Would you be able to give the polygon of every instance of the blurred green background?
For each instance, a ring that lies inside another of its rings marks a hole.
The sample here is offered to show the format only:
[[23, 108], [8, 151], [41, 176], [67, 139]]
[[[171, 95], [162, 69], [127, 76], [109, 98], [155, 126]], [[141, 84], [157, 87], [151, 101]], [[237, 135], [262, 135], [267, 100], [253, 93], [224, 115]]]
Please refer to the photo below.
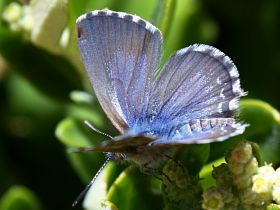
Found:
[[[99, 154], [69, 154], [65, 151], [66, 146], [83, 146], [97, 144], [105, 138], [88, 130], [83, 123], [85, 119], [93, 121], [97, 127], [113, 135], [118, 134], [101, 110], [93, 94], [81, 62], [76, 44], [75, 29], [75, 20], [81, 14], [91, 10], [107, 8], [136, 14], [150, 21], [162, 30], [165, 38], [164, 61], [176, 50], [194, 43], [203, 43], [215, 46], [230, 56], [239, 69], [242, 87], [249, 93], [248, 98], [260, 99], [270, 104], [257, 106], [256, 110], [269, 110], [269, 115], [273, 115], [273, 107], [280, 109], [279, 85], [280, 71], [280, 0], [243, 1], [239, 0], [95, 0], [53, 0], [23, 1], [0, 0], [1, 23], [0, 30], [0, 209], [46, 209], [71, 209], [72, 202], [101, 165], [104, 158]], [[246, 111], [245, 118], [253, 110], [252, 116], [260, 114], [258, 123], [259, 127], [251, 132], [260, 131], [264, 128], [274, 126], [274, 122], [270, 125], [271, 120], [266, 121], [268, 116], [250, 108], [251, 104], [247, 101], [244, 105]], [[271, 148], [264, 144], [266, 161], [279, 165], [280, 159], [277, 154], [278, 150], [274, 151], [274, 156], [268, 156]], [[226, 146], [210, 154], [209, 161], [213, 161], [222, 155]], [[277, 126], [272, 142], [276, 149], [280, 148], [278, 141], [280, 130]], [[249, 139], [263, 142], [268, 139], [260, 134], [258, 139]], [[279, 115], [273, 119], [279, 123]], [[83, 209], [80, 205], [75, 209]], [[120, 173], [116, 168], [115, 173]]]

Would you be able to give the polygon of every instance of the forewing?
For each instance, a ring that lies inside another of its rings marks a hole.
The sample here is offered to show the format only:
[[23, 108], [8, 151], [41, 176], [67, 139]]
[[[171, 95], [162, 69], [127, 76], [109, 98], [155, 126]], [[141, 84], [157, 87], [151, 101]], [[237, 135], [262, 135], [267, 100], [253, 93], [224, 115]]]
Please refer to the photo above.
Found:
[[182, 122], [186, 123], [193, 119], [220, 117], [231, 117], [237, 108], [239, 98], [244, 95], [240, 87], [239, 75], [235, 66], [231, 60], [220, 51], [213, 47], [205, 45], [193, 45], [176, 52], [168, 61], [154, 83], [149, 103], [149, 115], [168, 124], [174, 124]]
[[131, 127], [140, 116], [147, 112], [148, 100], [148, 94], [151, 88], [151, 81], [154, 73], [158, 66], [161, 55], [162, 41], [162, 37], [160, 31], [149, 23], [136, 16], [120, 12], [115, 12], [108, 10], [99, 10], [80, 16], [77, 21], [78, 42], [82, 58], [97, 97], [102, 107], [116, 128], [122, 132], [128, 127]]

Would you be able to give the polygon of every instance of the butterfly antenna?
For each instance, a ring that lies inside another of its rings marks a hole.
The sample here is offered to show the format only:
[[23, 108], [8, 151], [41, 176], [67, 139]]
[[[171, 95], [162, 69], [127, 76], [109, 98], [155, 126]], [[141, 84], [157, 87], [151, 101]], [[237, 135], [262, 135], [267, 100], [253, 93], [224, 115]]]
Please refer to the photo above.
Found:
[[112, 139], [113, 137], [110, 135], [106, 133], [101, 131], [95, 127], [94, 128], [93, 124], [86, 120], [83, 122], [90, 128], [94, 131], [98, 133], [108, 137]]
[[85, 188], [78, 196], [75, 200], [72, 205], [72, 207], [75, 207], [81, 200], [91, 187], [93, 185], [97, 178], [103, 170], [105, 167], [111, 160], [112, 159], [108, 158], [106, 160], [95, 175], [90, 182]]

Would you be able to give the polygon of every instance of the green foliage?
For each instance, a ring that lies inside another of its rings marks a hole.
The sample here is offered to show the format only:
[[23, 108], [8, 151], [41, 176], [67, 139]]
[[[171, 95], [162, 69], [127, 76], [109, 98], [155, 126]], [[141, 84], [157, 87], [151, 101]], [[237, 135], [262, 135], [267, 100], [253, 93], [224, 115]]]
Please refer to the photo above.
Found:
[[174, 0], [162, 0], [164, 1], [158, 0], [156, 7], [153, 14], [152, 23], [158, 27], [162, 33], [165, 38], [167, 38], [167, 34], [171, 25], [173, 18], [175, 10], [176, 5], [176, 1]]
[[[244, 121], [250, 125], [242, 136], [244, 140], [245, 139], [258, 143], [260, 147], [261, 154], [266, 162], [277, 164], [279, 161], [279, 156], [276, 154], [279, 154], [280, 144], [279, 140], [280, 138], [280, 115], [278, 111], [270, 105], [262, 101], [253, 99], [245, 99], [241, 101], [240, 108], [240, 121]], [[215, 147], [215, 153], [210, 153], [210, 159], [215, 159], [223, 156], [226, 150], [234, 145], [236, 141], [240, 139], [240, 137], [235, 137], [231, 139], [220, 144], [216, 143], [212, 144], [211, 147]]]
[[162, 180], [162, 188], [165, 206], [164, 210], [181, 210], [186, 209], [201, 210], [201, 188], [198, 183], [199, 179], [197, 175], [192, 176], [188, 172], [183, 165], [173, 160], [169, 160], [164, 167], [163, 170], [164, 175]]
[[[70, 91], [74, 89], [78, 89], [82, 88], [81, 81], [76, 79], [80, 77], [77, 72], [71, 63], [63, 57], [57, 55], [51, 54], [42, 49], [36, 47], [32, 44], [22, 39], [20, 35], [16, 33], [12, 32], [6, 28], [0, 26], [0, 48], [1, 54], [6, 61], [12, 69], [16, 71], [22, 75], [27, 79], [37, 88], [44, 93], [55, 99], [62, 101], [68, 101], [69, 97], [68, 95]], [[63, 87], [61, 84], [63, 80]]]
[[[230, 1], [156, 0], [133, 1], [129, 0], [86, 0], [82, 1], [70, 0], [34, 0], [24, 6], [17, 2], [21, 12], [17, 18], [5, 19], [2, 15], [12, 0], [0, 1], [1, 18], [0, 23], [0, 151], [1, 175], [0, 188], [1, 196], [0, 209], [7, 210], [44, 209], [71, 209], [71, 204], [84, 186], [89, 182], [105, 160], [104, 155], [88, 153], [79, 154], [68, 152], [69, 148], [99, 145], [108, 138], [92, 131], [82, 123], [87, 119], [98, 128], [113, 135], [118, 134], [104, 114], [92, 92], [81, 62], [76, 38], [75, 25], [76, 18], [81, 14], [91, 10], [107, 8], [139, 15], [156, 25], [163, 33], [165, 41], [163, 63], [174, 51], [193, 43], [213, 43], [232, 57], [240, 70], [242, 86], [249, 90], [249, 96], [264, 99], [269, 102], [253, 99], [241, 99], [239, 120], [250, 125], [242, 136], [234, 137], [224, 142], [204, 145], [190, 145], [182, 147], [173, 159], [162, 168], [166, 176], [159, 175], [160, 181], [151, 176], [145, 175], [133, 166], [110, 163], [102, 171], [86, 196], [82, 205], [84, 209], [91, 210], [109, 209], [113, 210], [184, 209], [201, 209], [202, 195], [209, 205], [218, 206], [237, 199], [240, 205], [239, 195], [232, 188], [239, 189], [233, 180], [240, 180], [240, 176], [233, 173], [231, 167], [236, 166], [229, 155], [225, 158], [226, 151], [233, 151], [237, 142], [245, 139], [257, 144], [251, 143], [252, 155], [261, 167], [266, 162], [279, 167], [280, 139], [280, 115], [277, 110], [280, 106], [278, 93], [273, 85], [277, 84], [280, 66], [278, 61], [279, 27], [276, 27], [280, 20], [277, 10], [279, 3], [271, 1], [249, 2]], [[279, 209], [278, 199], [269, 204], [266, 209]], [[27, 188], [13, 185], [22, 183], [35, 192], [36, 196]], [[230, 186], [231, 190], [220, 189], [221, 184]], [[33, 25], [27, 20], [30, 16], [35, 18]], [[246, 163], [249, 168], [252, 159]], [[2, 59], [7, 64], [2, 66]], [[82, 180], [79, 184], [77, 175]], [[262, 173], [254, 171], [255, 175]]]
[[25, 187], [21, 186], [13, 186], [3, 195], [0, 201], [0, 209], [3, 210], [38, 210], [42, 209], [37, 197], [30, 190]]
[[151, 183], [153, 180], [149, 177], [143, 174], [137, 169], [134, 167], [130, 166], [120, 174], [109, 189], [107, 195], [107, 199], [113, 203], [120, 209], [132, 209], [139, 210], [158, 209], [162, 209], [163, 205], [162, 204], [162, 199], [160, 195], [155, 192], [159, 189], [153, 189]]

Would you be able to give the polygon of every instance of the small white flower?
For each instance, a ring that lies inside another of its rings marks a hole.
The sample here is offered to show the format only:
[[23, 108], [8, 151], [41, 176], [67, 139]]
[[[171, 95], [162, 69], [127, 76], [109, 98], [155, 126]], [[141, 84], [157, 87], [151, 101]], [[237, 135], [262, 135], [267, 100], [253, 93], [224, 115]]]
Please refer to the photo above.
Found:
[[252, 191], [258, 194], [259, 200], [260, 201], [262, 201], [266, 203], [271, 201], [273, 198], [272, 199], [272, 194], [274, 179], [275, 175], [274, 177], [275, 172], [272, 166], [271, 165], [267, 165], [259, 168], [257, 174], [253, 176], [253, 182]]
[[11, 24], [17, 22], [21, 17], [22, 16], [22, 12], [21, 5], [15, 2], [12, 2], [14, 3], [9, 4], [5, 9], [2, 15], [2, 18], [6, 21]]
[[280, 204], [280, 186], [274, 186], [273, 189], [273, 194], [272, 192], [273, 198], [277, 204]]

